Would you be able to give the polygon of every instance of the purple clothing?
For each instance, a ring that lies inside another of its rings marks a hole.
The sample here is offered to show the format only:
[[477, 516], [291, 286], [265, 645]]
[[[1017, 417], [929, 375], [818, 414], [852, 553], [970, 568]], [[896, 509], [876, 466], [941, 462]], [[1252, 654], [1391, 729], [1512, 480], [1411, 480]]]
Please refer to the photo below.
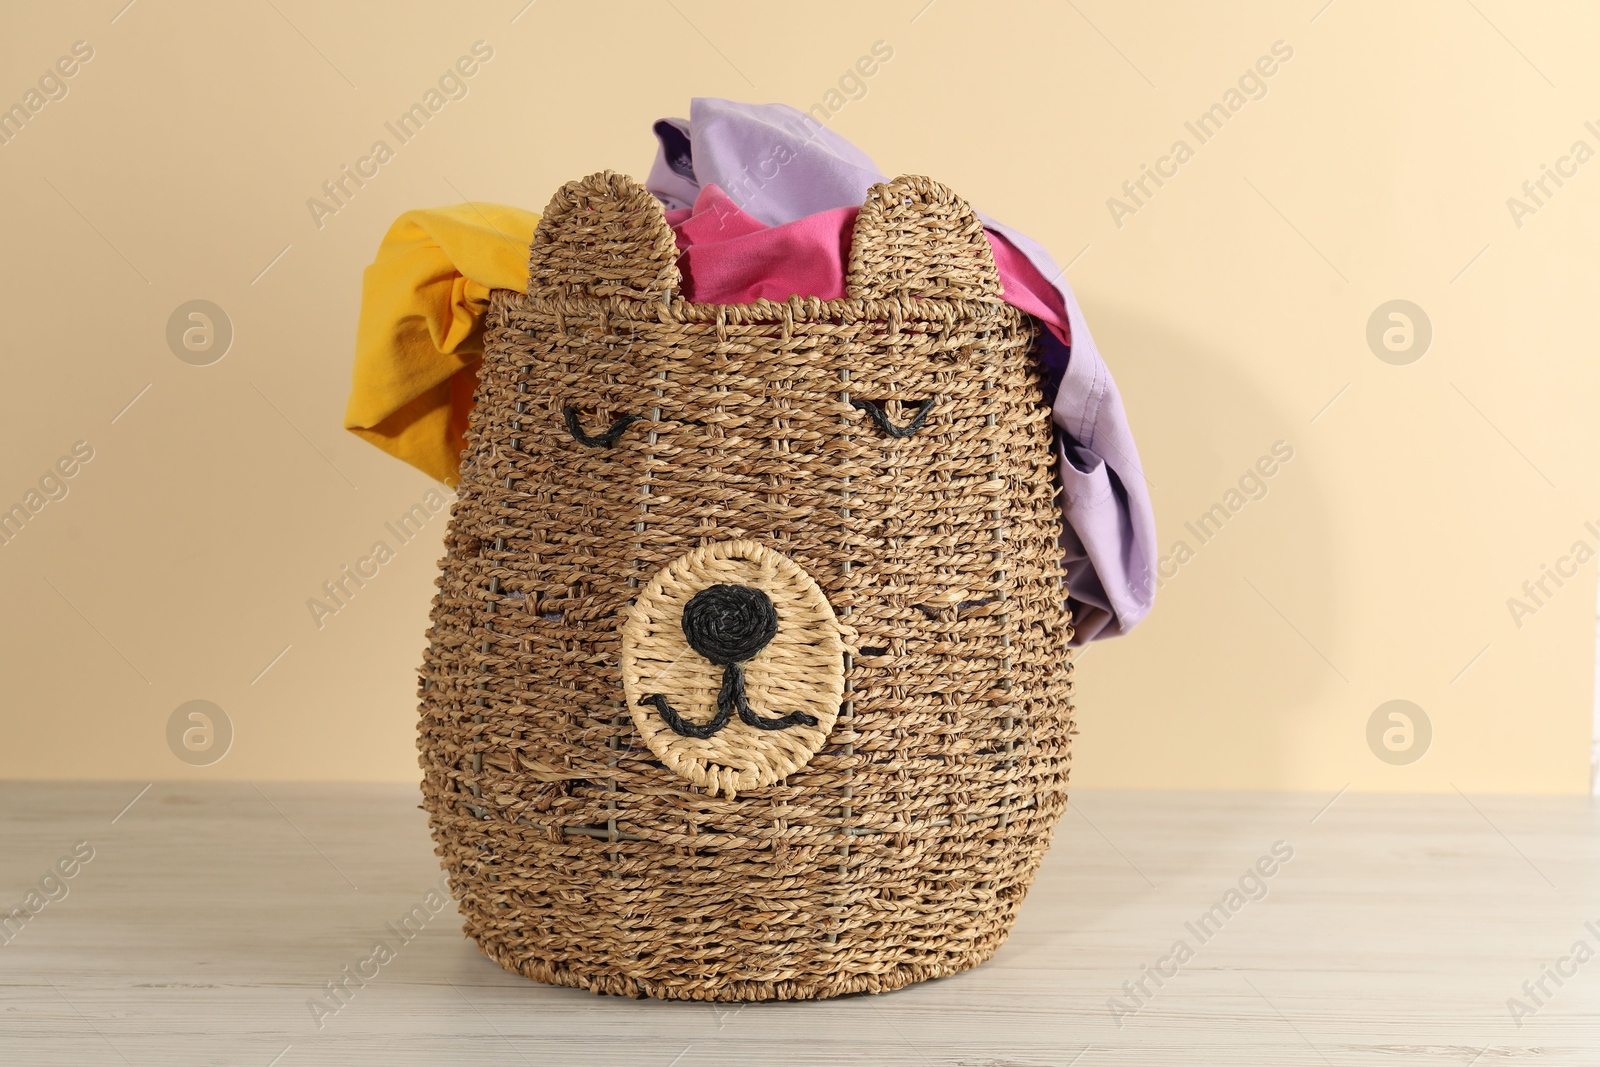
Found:
[[[1062, 271], [1046, 251], [1028, 236], [978, 213], [986, 228], [1010, 241], [1060, 293], [1068, 313], [1071, 349], [1048, 331], [1043, 331], [1042, 355], [1061, 457], [1063, 545], [1075, 631], [1073, 645], [1126, 633], [1149, 612], [1155, 591], [1156, 542], [1153, 512], [1131, 430], [1119, 394]], [[753, 105], [713, 98], [693, 98], [690, 120], [663, 118], [653, 126], [660, 146], [646, 186], [668, 210], [691, 208], [703, 185], [717, 185], [750, 215], [770, 225], [781, 225], [824, 210], [861, 205], [870, 186], [888, 180], [864, 153], [813, 118], [785, 104]]]

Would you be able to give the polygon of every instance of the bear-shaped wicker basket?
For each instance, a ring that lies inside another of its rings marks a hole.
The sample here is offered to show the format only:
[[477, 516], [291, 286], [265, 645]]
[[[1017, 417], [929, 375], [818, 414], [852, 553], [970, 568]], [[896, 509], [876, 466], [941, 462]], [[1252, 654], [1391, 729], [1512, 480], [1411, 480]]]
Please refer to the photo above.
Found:
[[615, 994], [728, 1001], [811, 998], [892, 989], [980, 964], [1004, 941], [1065, 806], [1072, 729], [1069, 639], [1051, 416], [1041, 394], [1034, 320], [1004, 302], [991, 248], [970, 206], [933, 180], [907, 176], [873, 187], [855, 222], [844, 296], [717, 306], [682, 299], [674, 236], [657, 201], [630, 178], [606, 171], [560, 189], [535, 231], [527, 293], [493, 292], [476, 399], [422, 673], [420, 740], [425, 808], [469, 934], [492, 960], [533, 979]]

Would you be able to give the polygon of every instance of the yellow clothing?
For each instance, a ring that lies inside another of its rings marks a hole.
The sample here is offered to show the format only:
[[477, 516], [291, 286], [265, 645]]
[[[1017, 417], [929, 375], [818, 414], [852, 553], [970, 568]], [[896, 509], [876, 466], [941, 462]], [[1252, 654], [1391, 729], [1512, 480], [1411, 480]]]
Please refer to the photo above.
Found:
[[453, 487], [458, 482], [460, 457], [482, 351], [483, 318], [492, 288], [526, 291], [529, 247], [540, 215], [523, 209], [484, 203], [408, 211], [395, 221], [381, 243], [375, 260], [364, 272], [352, 387], [343, 425], [378, 447]]

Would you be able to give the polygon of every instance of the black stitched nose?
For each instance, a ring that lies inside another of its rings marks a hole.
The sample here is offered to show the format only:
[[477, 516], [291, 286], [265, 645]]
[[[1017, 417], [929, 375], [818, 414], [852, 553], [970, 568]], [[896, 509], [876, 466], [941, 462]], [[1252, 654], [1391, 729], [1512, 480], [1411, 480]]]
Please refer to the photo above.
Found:
[[685, 606], [681, 619], [681, 628], [690, 646], [714, 664], [727, 665], [746, 661], [766, 646], [777, 632], [778, 616], [770, 597], [759, 589], [741, 585], [717, 584], [700, 591]]

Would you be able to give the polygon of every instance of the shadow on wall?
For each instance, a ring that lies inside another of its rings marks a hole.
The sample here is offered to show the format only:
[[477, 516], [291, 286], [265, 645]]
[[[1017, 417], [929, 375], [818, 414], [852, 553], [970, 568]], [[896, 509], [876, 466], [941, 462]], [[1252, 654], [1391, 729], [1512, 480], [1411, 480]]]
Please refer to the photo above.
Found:
[[1075, 786], [1184, 789], [1214, 785], [1219, 775], [1245, 788], [1281, 788], [1294, 775], [1286, 757], [1300, 730], [1295, 723], [1327, 692], [1351, 688], [1341, 673], [1340, 608], [1328, 502], [1308, 456], [1328, 453], [1309, 414], [1277, 409], [1222, 352], [1132, 307], [1113, 304], [1086, 312], [1129, 407], [1156, 513], [1161, 560], [1155, 609], [1132, 635], [1089, 647], [1078, 677], [1079, 747], [1073, 763]]

